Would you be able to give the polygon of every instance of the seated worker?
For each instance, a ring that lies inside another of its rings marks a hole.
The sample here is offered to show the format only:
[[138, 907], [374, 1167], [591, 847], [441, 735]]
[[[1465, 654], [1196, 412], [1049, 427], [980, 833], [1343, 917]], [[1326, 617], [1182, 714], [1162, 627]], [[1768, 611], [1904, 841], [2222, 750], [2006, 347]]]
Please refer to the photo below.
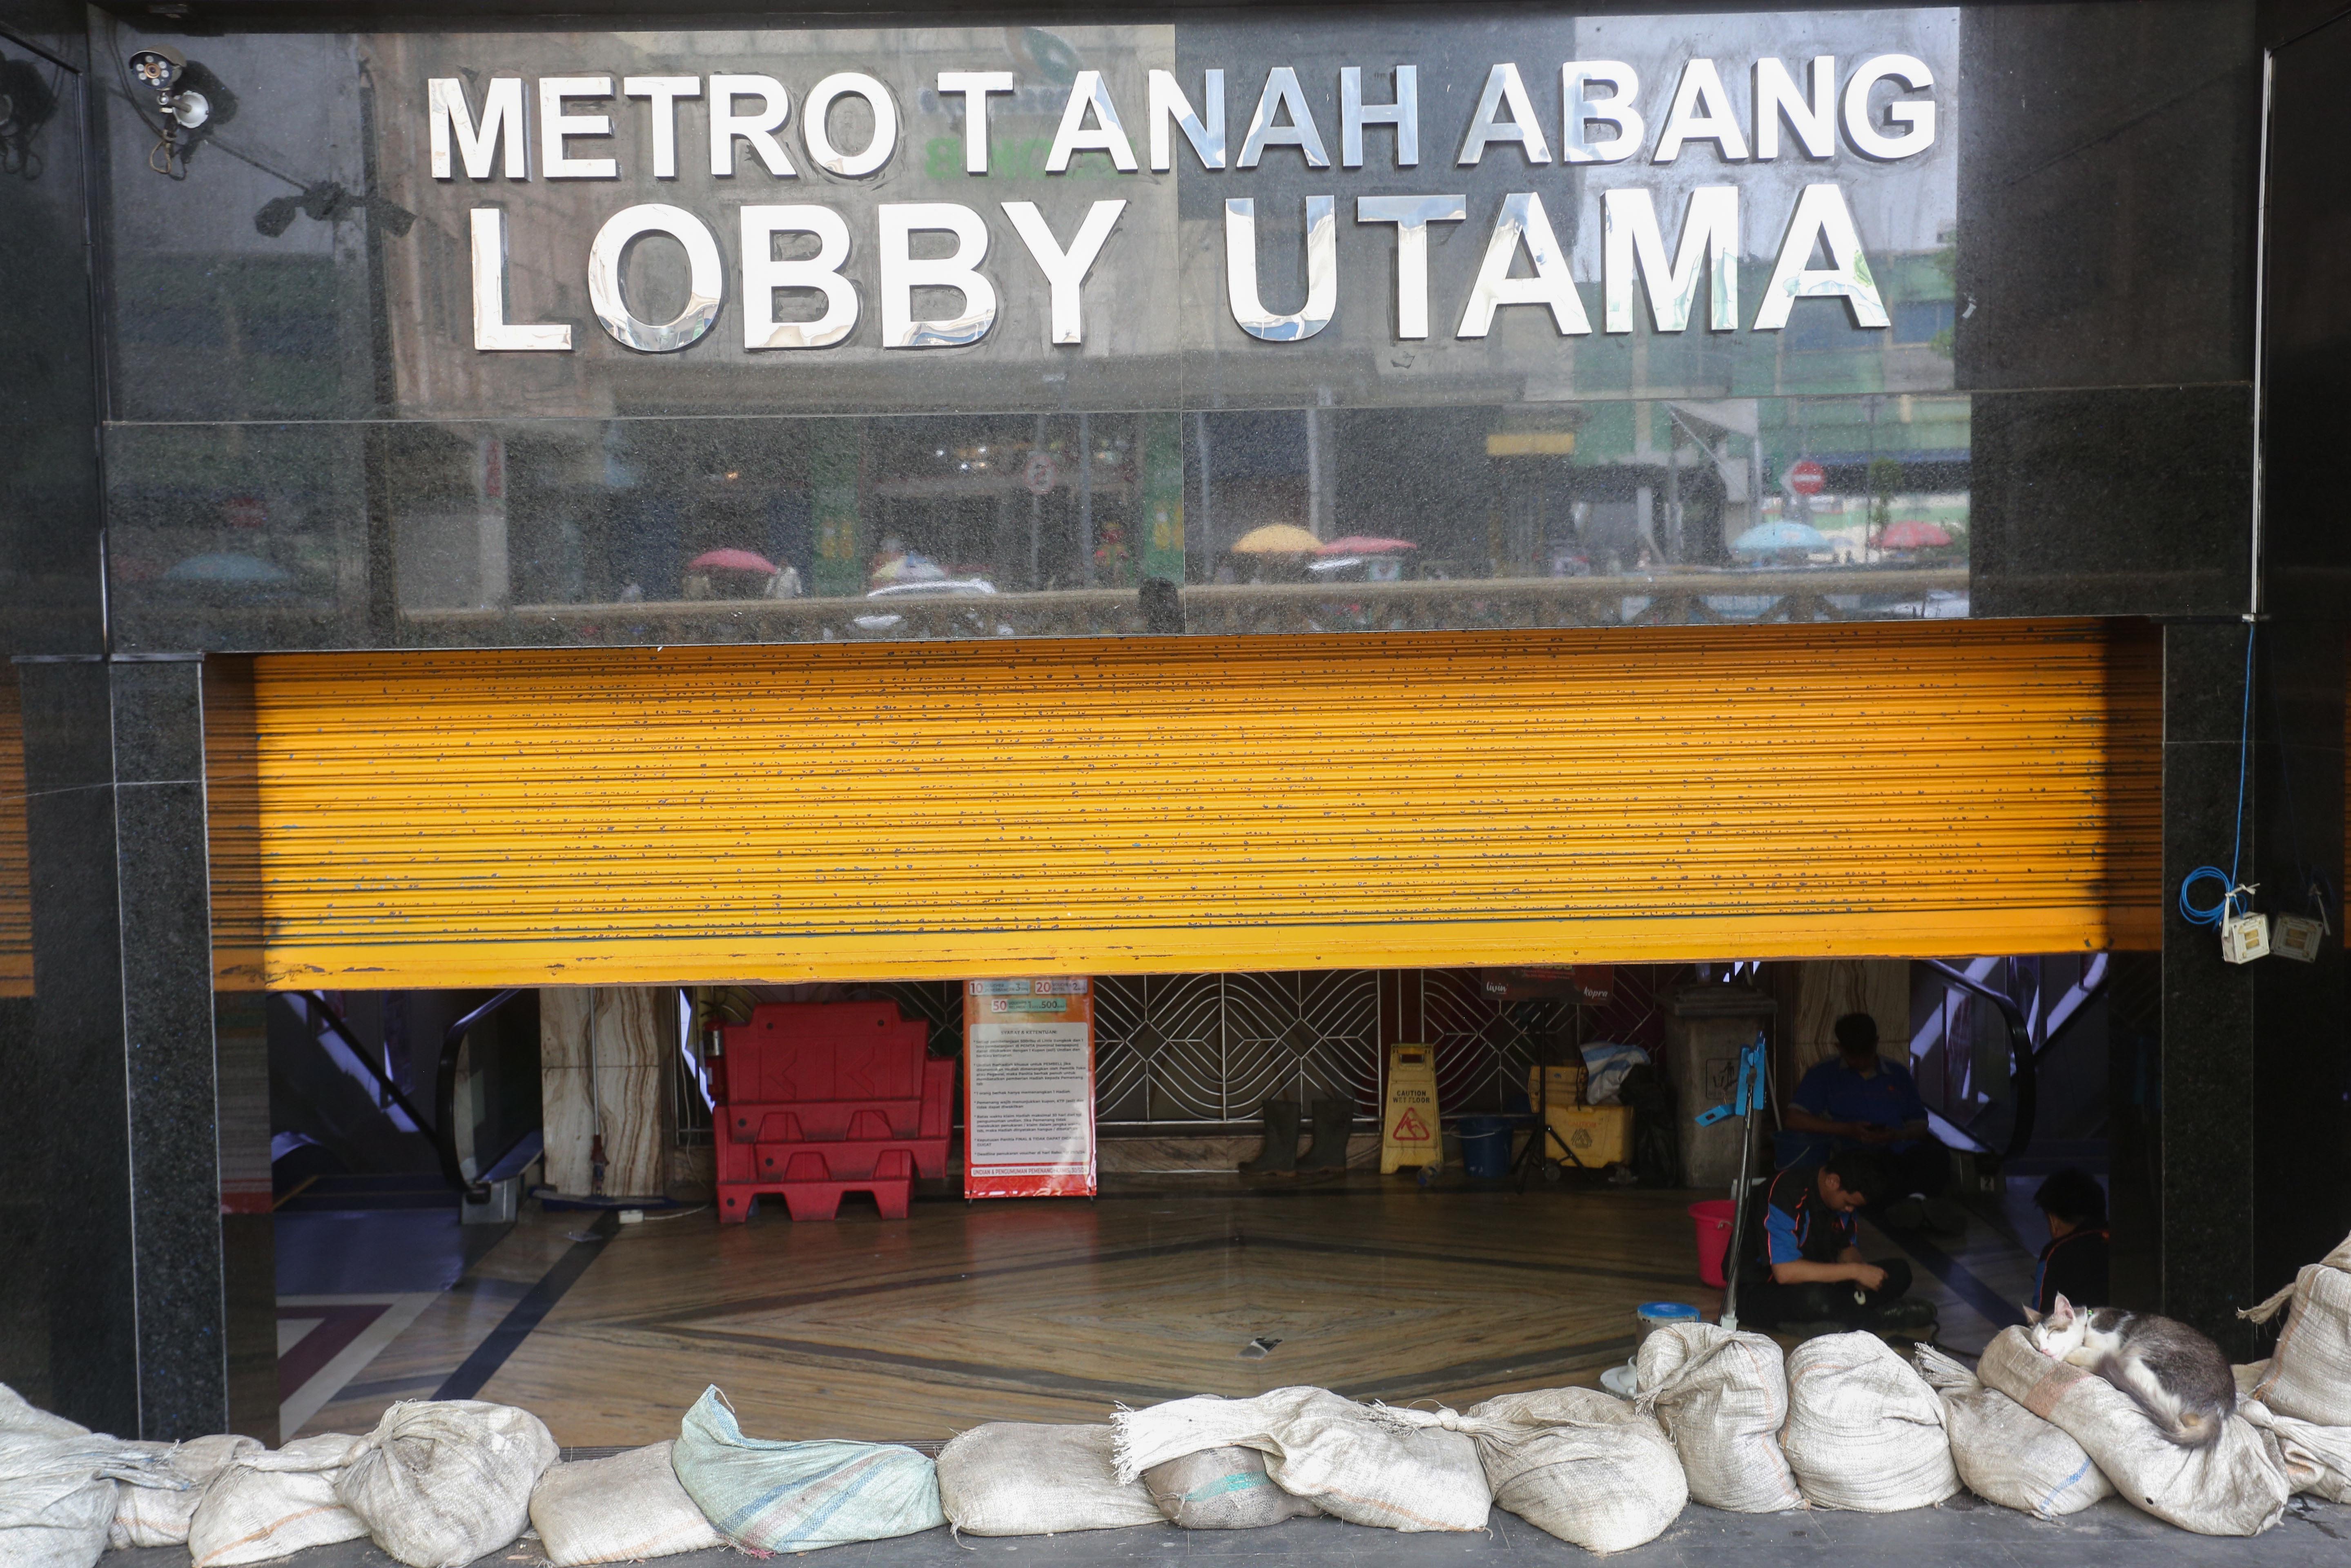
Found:
[[1785, 1328], [1812, 1323], [1834, 1323], [1846, 1330], [1925, 1330], [1937, 1316], [1931, 1302], [1904, 1299], [1912, 1281], [1909, 1263], [1898, 1259], [1874, 1264], [1864, 1260], [1856, 1245], [1855, 1212], [1886, 1187], [1886, 1165], [1874, 1150], [1855, 1148], [1837, 1152], [1823, 1164], [1785, 1168], [1758, 1190], [1750, 1204], [1736, 1307], [1742, 1327]]
[[2035, 1192], [2033, 1201], [2043, 1213], [2052, 1239], [2041, 1249], [2031, 1306], [2037, 1314], [2051, 1312], [2059, 1294], [2087, 1307], [2110, 1303], [2109, 1248], [2105, 1192], [2094, 1176], [2079, 1168], [2067, 1168], [2052, 1174]]
[[1873, 1195], [1872, 1218], [1891, 1229], [1915, 1229], [1922, 1224], [1954, 1235], [1966, 1229], [1966, 1211], [1947, 1195], [1950, 1181], [1950, 1154], [1929, 1132], [1926, 1110], [1908, 1069], [1878, 1054], [1879, 1033], [1873, 1016], [1849, 1012], [1834, 1024], [1838, 1054], [1809, 1069], [1784, 1109], [1781, 1164], [1812, 1163], [1839, 1150], [1864, 1146], [1883, 1154], [1891, 1176], [1886, 1196]]

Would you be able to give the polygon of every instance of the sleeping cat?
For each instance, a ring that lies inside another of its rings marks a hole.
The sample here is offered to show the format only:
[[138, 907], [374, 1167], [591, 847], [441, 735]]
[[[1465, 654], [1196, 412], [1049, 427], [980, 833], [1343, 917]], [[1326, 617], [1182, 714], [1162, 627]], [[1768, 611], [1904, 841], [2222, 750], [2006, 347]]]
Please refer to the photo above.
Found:
[[2028, 1334], [2035, 1348], [2053, 1358], [2093, 1370], [2139, 1402], [2166, 1437], [2185, 1447], [2215, 1441], [2236, 1405], [2236, 1385], [2227, 1360], [2215, 1343], [2189, 1326], [2168, 1318], [2112, 1308], [2079, 1309], [2061, 1294], [2046, 1316], [2027, 1309]]

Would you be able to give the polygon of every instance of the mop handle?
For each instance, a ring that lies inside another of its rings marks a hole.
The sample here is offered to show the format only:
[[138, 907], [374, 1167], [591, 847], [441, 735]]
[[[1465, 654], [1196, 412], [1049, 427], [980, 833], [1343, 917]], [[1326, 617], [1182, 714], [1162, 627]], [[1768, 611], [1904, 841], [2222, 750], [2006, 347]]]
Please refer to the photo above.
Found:
[[1720, 1324], [1735, 1332], [1738, 1322], [1736, 1309], [1740, 1269], [1743, 1262], [1753, 1135], [1753, 1116], [1763, 1099], [1768, 1081], [1765, 1071], [1766, 1039], [1760, 1027], [1754, 1043], [1741, 1051], [1736, 1094], [1737, 1113], [1740, 1115], [1742, 1142], [1732, 1197], [1734, 1207], [1730, 1242], [1725, 1257], [1725, 1291]]

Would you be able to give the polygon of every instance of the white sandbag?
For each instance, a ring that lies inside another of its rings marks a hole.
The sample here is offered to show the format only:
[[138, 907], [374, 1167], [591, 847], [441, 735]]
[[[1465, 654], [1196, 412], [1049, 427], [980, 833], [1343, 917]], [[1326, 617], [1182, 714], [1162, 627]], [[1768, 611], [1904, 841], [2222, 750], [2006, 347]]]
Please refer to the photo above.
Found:
[[481, 1401], [396, 1401], [353, 1451], [336, 1484], [339, 1500], [364, 1521], [376, 1545], [411, 1568], [460, 1568], [516, 1539], [527, 1526], [531, 1490], [558, 1454], [558, 1445], [538, 1416], [516, 1407]]
[[118, 1504], [118, 1481], [170, 1483], [161, 1472], [161, 1458], [140, 1444], [93, 1433], [68, 1420], [35, 1408], [5, 1385], [0, 1385], [0, 1563], [10, 1568], [92, 1568], [107, 1547], [109, 1530]]
[[1781, 1438], [1782, 1451], [1806, 1500], [1818, 1508], [1886, 1513], [1936, 1505], [1961, 1490], [1951, 1455], [1941, 1399], [1907, 1361], [1873, 1333], [1856, 1332], [1816, 1337], [1799, 1345], [1786, 1359], [1790, 1410]]
[[253, 1437], [231, 1435], [200, 1437], [180, 1444], [152, 1445], [163, 1469], [172, 1479], [170, 1485], [122, 1487], [109, 1533], [110, 1545], [117, 1550], [186, 1544], [193, 1515], [204, 1489], [224, 1466], [239, 1455], [262, 1452], [265, 1446]]
[[0, 1431], [58, 1437], [80, 1437], [91, 1435], [89, 1429], [65, 1417], [41, 1409], [32, 1405], [9, 1385], [0, 1383]]
[[1783, 1356], [1778, 1343], [1765, 1335], [1697, 1322], [1667, 1324], [1650, 1333], [1639, 1346], [1636, 1408], [1657, 1418], [1674, 1443], [1684, 1468], [1690, 1499], [1703, 1505], [1731, 1511], [1771, 1512], [1802, 1507], [1803, 1500], [1777, 1437], [1788, 1416], [1788, 1387]]
[[99, 1473], [97, 1455], [75, 1448], [73, 1440], [0, 1431], [0, 1561], [12, 1568], [91, 1568], [105, 1552], [119, 1490], [116, 1481]]
[[2091, 1370], [2052, 1359], [2033, 1347], [2022, 1327], [2011, 1327], [1991, 1341], [1978, 1364], [1979, 1378], [2073, 1435], [2111, 1480], [2122, 1499], [2172, 1524], [2200, 1533], [2223, 1536], [2257, 1534], [2277, 1522], [2294, 1489], [2276, 1439], [2237, 1413], [2231, 1416], [2213, 1442], [2196, 1447], [2177, 1446], [2166, 1437], [2137, 1400]]
[[362, 1538], [368, 1534], [367, 1524], [336, 1498], [335, 1482], [360, 1439], [347, 1434], [327, 1434], [288, 1442], [277, 1450], [232, 1456], [208, 1485], [193, 1515], [188, 1540], [192, 1568], [230, 1568], [285, 1556], [308, 1548]]
[[1913, 1354], [1921, 1375], [1941, 1396], [1953, 1463], [1962, 1483], [1978, 1497], [2050, 1521], [2076, 1512], [2114, 1493], [2112, 1484], [2074, 1438], [1998, 1390], [1985, 1387], [1970, 1370], [1942, 1353], [1922, 1343]]
[[1491, 1493], [1473, 1441], [1443, 1423], [1459, 1419], [1448, 1411], [1433, 1413], [1365, 1406], [1323, 1389], [1294, 1385], [1243, 1400], [1201, 1396], [1115, 1415], [1117, 1475], [1125, 1481], [1170, 1460], [1210, 1448], [1240, 1445], [1266, 1454], [1268, 1475], [1282, 1489], [1349, 1522], [1409, 1531], [1483, 1530], [1491, 1508]]
[[958, 1531], [982, 1536], [1019, 1536], [1165, 1524], [1165, 1517], [1142, 1481], [1120, 1482], [1115, 1473], [1113, 1429], [1107, 1425], [988, 1423], [959, 1434], [944, 1447], [937, 1458], [937, 1482], [943, 1512]]
[[797, 1552], [854, 1542], [898, 1537], [945, 1526], [935, 1463], [928, 1457], [904, 1446], [828, 1440], [799, 1442], [751, 1438], [744, 1436], [722, 1393], [713, 1385], [686, 1414], [671, 1458], [679, 1480], [710, 1522], [729, 1541], [758, 1552]]
[[2257, 1400], [2240, 1405], [2240, 1413], [2251, 1423], [2269, 1433], [2277, 1441], [2294, 1491], [2337, 1503], [2351, 1502], [2351, 1427], [2329, 1427], [2277, 1415]]
[[1674, 1445], [1658, 1423], [1625, 1402], [1595, 1389], [1573, 1387], [1500, 1396], [1470, 1408], [1459, 1425], [1474, 1440], [1498, 1505], [1561, 1539], [1600, 1553], [1625, 1550], [1654, 1539], [1674, 1521], [1689, 1498], [1687, 1481]]
[[1166, 1520], [1186, 1530], [1260, 1529], [1295, 1518], [1319, 1517], [1322, 1511], [1309, 1500], [1293, 1496], [1274, 1483], [1267, 1472], [1265, 1455], [1255, 1449], [1235, 1446], [1204, 1449], [1142, 1471], [1141, 1481]]
[[541, 1476], [529, 1499], [529, 1518], [549, 1563], [559, 1568], [612, 1562], [641, 1561], [722, 1546], [726, 1542], [686, 1492], [673, 1469], [674, 1439], [603, 1458], [553, 1464]]
[[2351, 1427], [2351, 1238], [2347, 1238], [2321, 1261], [2299, 1270], [2294, 1285], [2239, 1315], [2258, 1322], [2269, 1322], [2282, 1308], [2287, 1310], [2286, 1322], [2273, 1351], [2266, 1374], [2251, 1393], [2275, 1414], [2326, 1427]]

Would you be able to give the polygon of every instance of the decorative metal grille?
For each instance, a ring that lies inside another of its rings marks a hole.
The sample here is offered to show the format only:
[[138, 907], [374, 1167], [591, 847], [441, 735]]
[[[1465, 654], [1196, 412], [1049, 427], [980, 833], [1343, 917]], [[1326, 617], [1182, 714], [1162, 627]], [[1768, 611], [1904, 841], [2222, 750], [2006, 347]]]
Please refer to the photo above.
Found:
[[1374, 1113], [1379, 1099], [1378, 979], [1372, 970], [1102, 977], [1096, 985], [1097, 1120], [1104, 1127], [1253, 1121], [1264, 1100], [1287, 1097], [1304, 1103], [1329, 1093], [1351, 1098], [1360, 1117]]
[[[1353, 970], [1096, 977], [1097, 1124], [1106, 1128], [1200, 1127], [1253, 1123], [1266, 1099], [1287, 1097], [1305, 1103], [1332, 1092], [1352, 1097], [1360, 1120], [1376, 1121], [1381, 1090], [1379, 971]], [[1474, 970], [1401, 971], [1400, 980], [1420, 985], [1424, 1040], [1437, 1048], [1441, 1105], [1447, 1117], [1502, 1111], [1509, 1090], [1524, 1088], [1529, 1068], [1548, 1045], [1562, 1052], [1574, 1044], [1573, 1009], [1562, 1000], [1504, 1003], [1487, 997]], [[1584, 1011], [1583, 1040], [1614, 1040], [1655, 1048], [1662, 1030], [1657, 998], [1668, 969], [1618, 967], [1613, 998]], [[853, 994], [891, 1000], [931, 1027], [933, 1052], [950, 1055], [961, 1048], [962, 988], [957, 981], [921, 981], [858, 987]], [[695, 1065], [689, 1048], [679, 1065], [680, 1143], [707, 1141], [707, 1117], [690, 1105]]]
[[935, 1057], [957, 1054], [964, 1022], [961, 983], [955, 981], [888, 982], [869, 988], [871, 997], [897, 1002], [902, 1017], [910, 1019], [920, 1018], [930, 1026], [929, 1050]]
[[1436, 1051], [1439, 1104], [1445, 1116], [1499, 1113], [1509, 1108], [1506, 1097], [1512, 1089], [1523, 1095], [1532, 1064], [1541, 1059], [1565, 1062], [1574, 1045], [1573, 1008], [1562, 999], [1501, 1002], [1486, 996], [1475, 971], [1431, 970], [1421, 973], [1424, 1034]]

